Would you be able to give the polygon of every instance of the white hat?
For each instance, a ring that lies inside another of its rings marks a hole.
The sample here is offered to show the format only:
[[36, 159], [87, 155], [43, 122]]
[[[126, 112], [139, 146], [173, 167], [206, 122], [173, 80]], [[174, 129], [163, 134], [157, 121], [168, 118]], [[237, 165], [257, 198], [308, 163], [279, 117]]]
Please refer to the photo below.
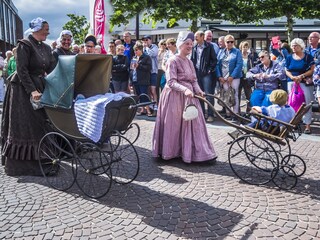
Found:
[[194, 41], [194, 33], [187, 31], [180, 31], [178, 35], [176, 45], [178, 49], [187, 39], [192, 39], [190, 40]]

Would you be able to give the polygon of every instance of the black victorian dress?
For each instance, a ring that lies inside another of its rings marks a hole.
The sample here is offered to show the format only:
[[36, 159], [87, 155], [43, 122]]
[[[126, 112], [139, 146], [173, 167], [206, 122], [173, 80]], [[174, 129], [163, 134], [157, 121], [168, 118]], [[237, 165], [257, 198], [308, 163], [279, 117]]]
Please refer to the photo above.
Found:
[[48, 125], [46, 122], [46, 114], [44, 109], [34, 110], [30, 102], [31, 91], [43, 92], [45, 83], [44, 76], [53, 70], [56, 62], [51, 52], [50, 46], [42, 42], [38, 42], [31, 34], [27, 39], [18, 40], [16, 63], [17, 69], [16, 73], [11, 76], [7, 89], [3, 106], [2, 125], [1, 131], [2, 141], [2, 162], [5, 166], [5, 171], [7, 175], [15, 176], [24, 175], [41, 175], [38, 159], [39, 159], [37, 150], [39, 142], [47, 131]]
[[58, 61], [59, 56], [64, 55], [75, 55], [74, 53], [69, 50], [61, 49], [63, 48], [59, 47], [55, 49], [52, 52], [53, 55], [57, 63]]

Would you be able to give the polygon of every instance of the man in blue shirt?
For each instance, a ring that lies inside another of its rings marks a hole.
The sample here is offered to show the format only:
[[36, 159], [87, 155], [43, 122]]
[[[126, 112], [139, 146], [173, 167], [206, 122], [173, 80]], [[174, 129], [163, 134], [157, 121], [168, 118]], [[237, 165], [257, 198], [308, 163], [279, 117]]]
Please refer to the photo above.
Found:
[[310, 33], [310, 34], [308, 38], [309, 44], [305, 51], [311, 55], [314, 59], [316, 65], [320, 63], [320, 44], [319, 42], [320, 36], [319, 32], [314, 32]]
[[131, 37], [131, 33], [127, 31], [128, 32], [124, 32], [123, 35], [124, 44], [123, 44], [125, 48], [124, 55], [128, 57], [129, 61], [129, 66], [131, 61], [131, 60], [134, 56], [134, 52], [133, 47], [135, 44], [136, 43], [132, 41]]

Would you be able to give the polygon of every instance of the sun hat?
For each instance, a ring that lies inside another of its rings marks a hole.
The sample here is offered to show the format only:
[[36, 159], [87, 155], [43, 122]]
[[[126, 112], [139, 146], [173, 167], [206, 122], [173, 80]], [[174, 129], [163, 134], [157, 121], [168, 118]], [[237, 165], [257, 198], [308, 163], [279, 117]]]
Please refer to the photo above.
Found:
[[283, 106], [287, 103], [288, 97], [287, 93], [284, 90], [280, 89], [276, 89], [278, 90], [273, 90], [270, 95], [270, 100], [273, 104], [277, 104], [281, 106]]

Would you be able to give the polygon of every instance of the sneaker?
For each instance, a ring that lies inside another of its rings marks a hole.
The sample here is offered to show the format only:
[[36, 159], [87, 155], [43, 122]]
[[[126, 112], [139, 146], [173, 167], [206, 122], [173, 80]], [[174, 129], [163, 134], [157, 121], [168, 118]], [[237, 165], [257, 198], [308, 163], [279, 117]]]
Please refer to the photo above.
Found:
[[211, 116], [209, 116], [206, 120], [206, 122], [210, 123], [213, 122], [214, 122], [214, 118]]
[[154, 105], [153, 110], [156, 111], [158, 110], [158, 106], [156, 105]]

